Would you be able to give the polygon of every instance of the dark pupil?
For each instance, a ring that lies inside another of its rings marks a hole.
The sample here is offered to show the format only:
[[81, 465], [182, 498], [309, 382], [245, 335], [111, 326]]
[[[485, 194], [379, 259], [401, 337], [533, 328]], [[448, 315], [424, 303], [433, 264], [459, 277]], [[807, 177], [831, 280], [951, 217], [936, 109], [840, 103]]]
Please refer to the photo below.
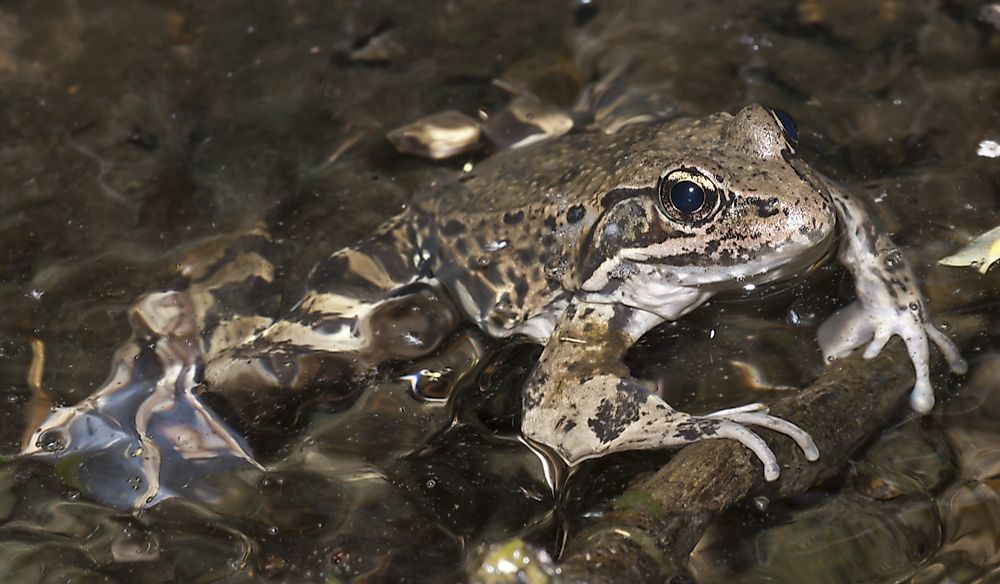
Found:
[[797, 142], [799, 138], [796, 124], [791, 115], [784, 111], [779, 109], [774, 109], [773, 112], [775, 116], [781, 125], [786, 137], [793, 143]]
[[702, 187], [694, 182], [686, 180], [683, 180], [676, 183], [671, 187], [669, 197], [671, 203], [675, 209], [684, 214], [692, 214], [699, 210], [703, 205], [705, 201], [705, 193]]

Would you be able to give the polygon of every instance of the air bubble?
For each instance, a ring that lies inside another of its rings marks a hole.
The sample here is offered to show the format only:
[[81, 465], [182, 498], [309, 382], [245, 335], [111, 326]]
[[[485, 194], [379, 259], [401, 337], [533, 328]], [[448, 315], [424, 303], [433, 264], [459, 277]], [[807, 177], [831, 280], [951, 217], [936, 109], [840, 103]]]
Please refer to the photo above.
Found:
[[904, 259], [902, 255], [899, 250], [893, 250], [888, 253], [885, 259], [885, 264], [888, 269], [892, 270], [898, 268], [903, 265]]
[[42, 434], [36, 444], [40, 449], [46, 452], [58, 452], [64, 449], [66, 446], [63, 433], [55, 430], [51, 430]]

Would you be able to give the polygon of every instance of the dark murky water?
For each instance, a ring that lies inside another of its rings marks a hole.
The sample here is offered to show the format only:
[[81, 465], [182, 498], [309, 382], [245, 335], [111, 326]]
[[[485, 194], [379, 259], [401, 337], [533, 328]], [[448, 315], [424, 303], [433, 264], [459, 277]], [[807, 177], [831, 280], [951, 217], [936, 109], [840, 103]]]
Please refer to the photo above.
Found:
[[[935, 377], [944, 398], [933, 416], [889, 429], [838, 479], [794, 501], [772, 503], [766, 514], [742, 508], [721, 518], [691, 559], [690, 574], [696, 582], [965, 582], [993, 574], [1000, 562], [1000, 433], [998, 423], [1000, 271], [945, 268], [935, 262], [1000, 222], [1000, 159], [981, 154], [987, 141], [1000, 141], [1000, 30], [982, 1], [612, 2], [234, 2], [14, 2], [0, 5], [0, 295], [6, 308], [0, 315], [0, 444], [4, 453], [17, 453], [30, 415], [30, 338], [45, 344], [44, 386], [61, 404], [81, 401], [106, 379], [114, 350], [128, 338], [127, 308], [141, 292], [162, 288], [180, 257], [205, 239], [266, 224], [286, 250], [283, 276], [294, 291], [316, 259], [363, 236], [405, 204], [418, 186], [475, 158], [437, 164], [397, 154], [385, 139], [386, 131], [435, 111], [497, 109], [507, 97], [490, 82], [503, 77], [561, 106], [624, 55], [634, 61], [627, 79], [636, 111], [698, 115], [760, 102], [790, 111], [800, 124], [802, 155], [857, 192], [868, 193], [920, 272], [934, 314], [950, 318], [972, 370], [966, 378]], [[176, 480], [186, 494], [136, 514], [103, 504], [131, 497], [130, 475], [95, 474], [99, 456], [55, 465], [12, 460], [0, 466], [0, 573], [4, 582], [458, 582], [486, 544], [521, 535], [557, 554], [560, 539], [639, 472], [656, 468], [668, 455], [629, 456], [588, 464], [576, 475], [557, 514], [544, 462], [517, 439], [519, 389], [539, 350], [523, 342], [495, 342], [475, 330], [461, 329], [438, 356], [379, 375], [355, 399], [289, 403], [279, 416], [256, 425], [244, 415], [254, 404], [212, 402], [245, 434], [267, 471], [245, 468]], [[802, 388], [823, 366], [813, 343], [816, 325], [850, 293], [841, 270], [832, 265], [791, 288], [728, 305], [714, 303], [647, 336], [629, 357], [635, 373], [666, 384], [676, 404], [703, 410]], [[444, 380], [420, 373], [448, 370]]]

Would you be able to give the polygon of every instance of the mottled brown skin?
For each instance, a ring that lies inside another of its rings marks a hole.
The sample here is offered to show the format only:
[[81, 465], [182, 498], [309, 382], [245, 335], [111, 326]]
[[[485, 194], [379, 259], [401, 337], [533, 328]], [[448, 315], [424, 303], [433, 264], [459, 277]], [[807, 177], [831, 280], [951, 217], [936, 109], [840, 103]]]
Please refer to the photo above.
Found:
[[[599, 291], [586, 286], [603, 262], [616, 261], [615, 254], [624, 248], [643, 249], [655, 244], [664, 246], [657, 259], [661, 265], [719, 267], [744, 265], [798, 235], [807, 247], [816, 247], [832, 231], [833, 211], [822, 181], [805, 168], [806, 175], [776, 155], [765, 160], [730, 146], [734, 139], [754, 153], [761, 147], [731, 135], [734, 116], [720, 114], [700, 120], [682, 120], [668, 124], [631, 126], [616, 135], [580, 134], [493, 157], [465, 176], [416, 200], [414, 210], [430, 218], [436, 250], [435, 277], [454, 293], [464, 287], [473, 301], [462, 303], [468, 313], [496, 334], [515, 332], [528, 319], [547, 310], [552, 303], [580, 290]], [[662, 220], [656, 187], [666, 171], [676, 168], [697, 168], [714, 179], [727, 201], [717, 218], [700, 226]], [[741, 114], [763, 119], [774, 146], [787, 147], [780, 128], [762, 107]], [[799, 218], [801, 234], [787, 234], [789, 214]], [[617, 273], [621, 275], [635, 263], [622, 257]], [[622, 228], [613, 238], [605, 228], [610, 223]]]
[[[763, 425], [793, 437], [811, 459], [818, 455], [808, 436], [798, 428], [758, 411], [723, 412], [697, 418], [674, 410], [622, 371], [621, 358], [628, 346], [655, 324], [682, 316], [719, 291], [753, 285], [791, 275], [821, 260], [830, 248], [838, 218], [844, 239], [839, 257], [857, 278], [860, 302], [823, 340], [824, 352], [842, 354], [872, 339], [871, 356], [895, 333], [906, 339], [919, 376], [912, 403], [918, 411], [928, 411], [927, 338], [939, 345], [957, 372], [964, 366], [953, 345], [930, 324], [909, 266], [884, 234], [876, 233], [865, 209], [796, 157], [783, 123], [768, 110], [754, 105], [737, 113], [659, 125], [633, 126], [616, 135], [584, 134], [552, 141], [540, 162], [535, 149], [519, 150], [488, 160], [470, 174], [414, 204], [431, 227], [426, 239], [435, 243], [431, 269], [469, 315], [494, 334], [524, 333], [547, 345], [526, 390], [524, 434], [556, 450], [568, 463], [616, 450], [671, 446], [713, 437], [735, 438], [754, 450], [765, 464], [765, 477], [775, 479], [779, 468], [767, 446], [744, 426]], [[686, 216], [664, 199], [664, 185], [679, 173], [714, 192], [715, 207]]]
[[[941, 348], [955, 372], [965, 367], [956, 349], [930, 322], [914, 276], [903, 255], [873, 224], [865, 207], [794, 156], [794, 130], [775, 112], [753, 104], [732, 115], [723, 113], [700, 119], [627, 126], [615, 135], [577, 134], [497, 154], [448, 184], [434, 186], [367, 240], [331, 254], [312, 270], [307, 293], [290, 309], [281, 311], [273, 301], [276, 269], [266, 259], [264, 234], [250, 235], [245, 247], [208, 250], [201, 262], [191, 262], [176, 289], [141, 299], [136, 308], [144, 323], [185, 323], [183, 334], [170, 325], [138, 328], [129, 348], [184, 346], [184, 370], [150, 380], [152, 372], [119, 366], [113, 379], [84, 403], [57, 411], [41, 425], [25, 454], [56, 457], [73, 452], [74, 432], [84, 432], [92, 420], [108, 420], [137, 444], [144, 440], [107, 407], [122, 388], [171, 385], [180, 405], [189, 404], [217, 433], [226, 431], [196, 399], [196, 388], [278, 395], [307, 388], [333, 391], [338, 380], [386, 361], [415, 358], [435, 351], [458, 322], [452, 298], [463, 315], [496, 336], [523, 334], [546, 346], [525, 388], [523, 434], [571, 463], [614, 451], [668, 447], [716, 437], [736, 439], [759, 456], [769, 481], [778, 477], [779, 466], [769, 446], [747, 426], [763, 426], [793, 438], [811, 461], [820, 455], [807, 432], [753, 404], [698, 417], [677, 411], [629, 375], [621, 360], [628, 347], [656, 324], [683, 316], [717, 293], [793, 276], [825, 258], [840, 231], [839, 258], [855, 277], [858, 300], [825, 324], [819, 339], [826, 355], [838, 356], [870, 341], [866, 356], [875, 356], [893, 334], [904, 338], [917, 371], [913, 407], [924, 413], [933, 403], [927, 363], [929, 340]], [[133, 427], [143, 429], [160, 409], [138, 399]], [[239, 441], [221, 440], [212, 457], [228, 449], [237, 461], [249, 458]], [[674, 195], [678, 185], [703, 196], [687, 203]], [[42, 443], [52, 432], [65, 434], [57, 452]], [[172, 459], [203, 454], [178, 445]], [[161, 338], [150, 339], [148, 330], [162, 330]]]

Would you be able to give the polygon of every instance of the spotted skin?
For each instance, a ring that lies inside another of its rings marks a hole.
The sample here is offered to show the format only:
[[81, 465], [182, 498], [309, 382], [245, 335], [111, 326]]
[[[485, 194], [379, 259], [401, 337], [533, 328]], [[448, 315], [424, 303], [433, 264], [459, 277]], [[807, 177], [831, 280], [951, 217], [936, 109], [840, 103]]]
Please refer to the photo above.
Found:
[[808, 460], [817, 460], [819, 453], [809, 434], [789, 422], [767, 415], [764, 407], [718, 412], [704, 416], [693, 416], [676, 410], [628, 375], [621, 360], [624, 353], [651, 321], [637, 327], [636, 320], [644, 317], [628, 307], [609, 304], [578, 304], [568, 308], [543, 353], [526, 389], [524, 427], [532, 429], [531, 437], [540, 443], [552, 445], [564, 459], [576, 462], [615, 451], [671, 447], [712, 438], [731, 438], [749, 447], [763, 462], [765, 479], [774, 480], [780, 475], [780, 468], [773, 453], [764, 441], [745, 426], [752, 425], [766, 427], [789, 436], [799, 445]]
[[[763, 426], [793, 439], [810, 461], [820, 456], [807, 432], [753, 404], [696, 417], [676, 410], [631, 376], [621, 360], [626, 350], [650, 328], [689, 313], [717, 293], [792, 277], [824, 260], [840, 235], [839, 258], [855, 276], [858, 300], [834, 316], [821, 330], [820, 343], [826, 355], [836, 358], [867, 342], [866, 357], [876, 355], [893, 334], [904, 338], [918, 375], [912, 401], [915, 410], [925, 413], [933, 404], [928, 371], [928, 338], [941, 349], [955, 372], [965, 368], [955, 346], [931, 324], [911, 268], [887, 236], [877, 229], [866, 209], [794, 155], [794, 141], [773, 111], [753, 104], [734, 114], [722, 113], [699, 119], [627, 126], [615, 134], [576, 134], [495, 155], [456, 179], [418, 194], [410, 207], [363, 242], [332, 254], [313, 269], [306, 294], [288, 310], [277, 309], [277, 271], [267, 258], [265, 233], [251, 233], [239, 247], [221, 246], [186, 265], [177, 288], [186, 299], [184, 319], [150, 310], [143, 318], [189, 322], [199, 349], [186, 357], [187, 371], [204, 373], [186, 380], [214, 391], [241, 391], [276, 396], [313, 387], [336, 392], [337, 382], [387, 361], [418, 358], [438, 348], [463, 315], [495, 336], [524, 335], [546, 346], [525, 388], [522, 432], [526, 437], [555, 451], [569, 464], [615, 451], [671, 447], [711, 438], [731, 438], [749, 447], [763, 463], [765, 479], [776, 479], [780, 468], [770, 448], [750, 427]], [[675, 205], [672, 187], [682, 180], [702, 195], [695, 205]], [[422, 318], [425, 336], [414, 337], [400, 322]], [[108, 385], [99, 392], [114, 394], [116, 386]]]

